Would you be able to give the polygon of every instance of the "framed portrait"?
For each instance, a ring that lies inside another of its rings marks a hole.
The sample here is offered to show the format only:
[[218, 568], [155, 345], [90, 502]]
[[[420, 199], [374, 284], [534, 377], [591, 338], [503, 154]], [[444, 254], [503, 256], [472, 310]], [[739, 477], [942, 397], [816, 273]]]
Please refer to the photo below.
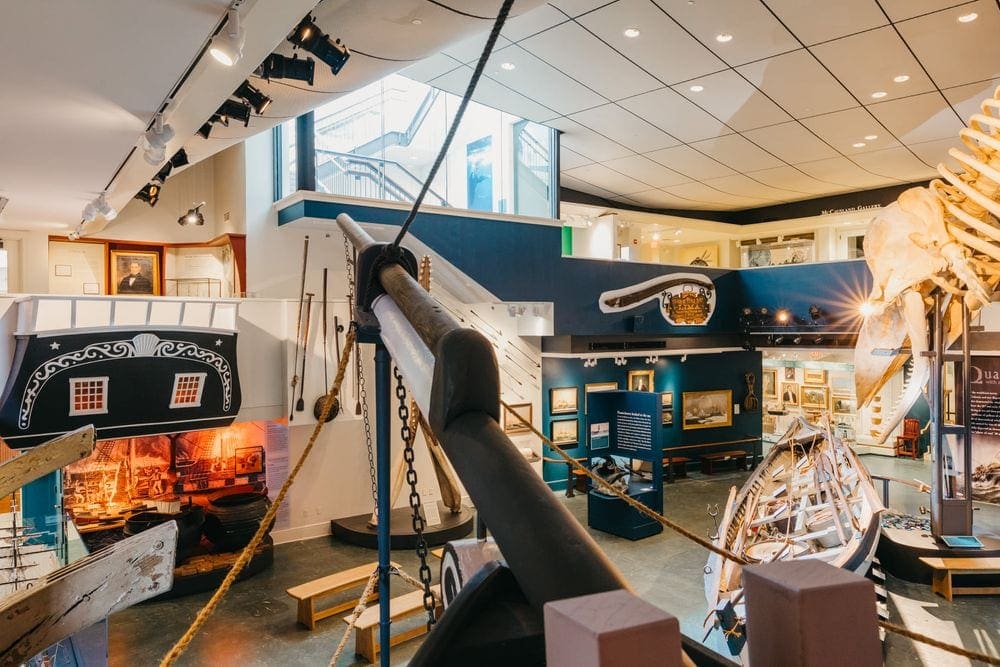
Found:
[[777, 369], [773, 368], [764, 368], [762, 371], [762, 394], [763, 398], [778, 398], [777, 391], [778, 386], [777, 381]]
[[832, 396], [832, 411], [837, 414], [846, 415], [852, 415], [856, 413], [856, 399], [850, 397], [838, 396]]
[[577, 386], [568, 386], [550, 388], [549, 396], [550, 400], [550, 414], [571, 414], [578, 412], [578, 398], [579, 390]]
[[780, 398], [783, 405], [799, 405], [799, 384], [792, 382], [785, 382], [781, 384], [781, 394]]
[[112, 294], [153, 295], [160, 295], [160, 273], [159, 254], [155, 252], [111, 250], [110, 255], [110, 289]]
[[521, 415], [530, 422], [533, 422], [531, 402], [522, 404], [512, 404], [509, 409], [505, 406], [501, 404], [502, 412], [502, 423], [505, 434], [513, 434], [527, 432], [531, 430], [528, 425], [524, 424], [520, 419], [512, 414], [511, 410]]
[[731, 389], [682, 393], [683, 430], [688, 430], [731, 426], [733, 414], [732, 391]]
[[810, 408], [827, 409], [829, 402], [829, 389], [827, 386], [813, 385], [803, 385], [800, 389], [800, 398], [799, 403], [802, 408]]
[[641, 370], [629, 371], [627, 376], [628, 386], [628, 390], [633, 391], [653, 391], [654, 371], [650, 369], [648, 370]]
[[560, 448], [571, 445], [575, 445], [578, 441], [578, 420], [575, 418], [570, 419], [552, 420], [550, 423], [550, 439], [553, 445]]
[[661, 392], [662, 422], [662, 426], [668, 426], [673, 424], [673, 392]]
[[784, 380], [789, 381], [795, 381], [795, 367], [784, 367]]
[[804, 374], [803, 383], [813, 385], [825, 385], [827, 382], [827, 370], [809, 369], [804, 369]]
[[597, 392], [614, 391], [619, 389], [619, 385], [617, 381], [606, 381], [608, 382], [589, 383], [584, 386], [585, 394], [585, 414], [587, 414], [587, 398], [586, 394]]

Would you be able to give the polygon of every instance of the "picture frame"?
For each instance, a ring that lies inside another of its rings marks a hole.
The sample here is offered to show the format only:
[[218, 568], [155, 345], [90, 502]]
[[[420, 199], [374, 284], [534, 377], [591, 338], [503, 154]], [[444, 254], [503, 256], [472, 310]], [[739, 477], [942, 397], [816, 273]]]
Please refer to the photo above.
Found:
[[236, 475], [242, 475], [259, 474], [263, 472], [264, 466], [264, 449], [261, 445], [238, 448], [235, 451], [235, 471]]
[[795, 373], [795, 367], [787, 366], [784, 369], [784, 380], [789, 381], [794, 381], [796, 376]]
[[577, 444], [579, 440], [579, 421], [575, 418], [565, 419], [551, 420], [549, 437], [552, 443], [552, 446], [560, 448]]
[[565, 386], [563, 387], [552, 387], [549, 391], [549, 400], [550, 414], [572, 414], [578, 412], [579, 387], [575, 386]]
[[820, 369], [808, 369], [803, 369], [804, 373], [803, 384], [816, 385], [827, 385], [827, 371]]
[[505, 434], [513, 434], [530, 432], [532, 430], [511, 413], [512, 409], [527, 418], [529, 422], [533, 423], [532, 406], [531, 402], [521, 404], [511, 404], [509, 410], [506, 405], [501, 405], [502, 411], [502, 423]]
[[619, 389], [619, 383], [616, 381], [604, 381], [606, 382], [589, 383], [585, 384], [584, 389], [585, 397], [585, 408], [584, 413], [587, 414], [588, 407], [587, 398], [587, 394], [591, 393], [609, 391], [615, 391]]
[[827, 409], [829, 404], [830, 395], [829, 394], [829, 387], [822, 385], [809, 385], [803, 384], [800, 389], [799, 404], [803, 408]]
[[628, 372], [627, 383], [629, 391], [653, 391], [654, 381], [654, 371], [651, 369], [635, 370]]
[[767, 434], [773, 434], [777, 429], [777, 417], [774, 415], [764, 414], [762, 418], [762, 431]]
[[857, 410], [856, 403], [856, 399], [852, 397], [834, 395], [832, 398], [832, 412], [839, 415], [855, 415]]
[[781, 391], [780, 400], [783, 405], [788, 405], [799, 406], [799, 384], [794, 382], [783, 382], [781, 385]]
[[673, 424], [673, 392], [661, 392], [662, 423], [663, 426], [669, 426]]
[[777, 369], [773, 368], [764, 368], [762, 371], [762, 395], [764, 399], [771, 398], [775, 400], [778, 396]]
[[[160, 283], [160, 255], [156, 252], [126, 250], [128, 251], [110, 250], [110, 280], [109, 289], [112, 295], [126, 294], [133, 295], [158, 296], [161, 294]], [[133, 272], [132, 264], [138, 266], [137, 271]]]
[[731, 426], [733, 418], [732, 389], [717, 390], [690, 392], [683, 392], [682, 399], [683, 430], [689, 430], [725, 427]]
[[854, 379], [853, 375], [845, 373], [839, 374], [830, 374], [828, 383], [834, 395], [848, 397], [853, 396], [855, 392]]

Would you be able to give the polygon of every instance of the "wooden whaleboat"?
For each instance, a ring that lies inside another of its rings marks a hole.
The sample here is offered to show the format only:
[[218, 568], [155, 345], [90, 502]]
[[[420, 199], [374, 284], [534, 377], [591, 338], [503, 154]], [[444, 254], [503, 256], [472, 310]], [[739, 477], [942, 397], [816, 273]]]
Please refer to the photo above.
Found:
[[[812, 425], [800, 417], [773, 447], [741, 489], [731, 488], [715, 543], [753, 563], [787, 560], [816, 559], [864, 575], [873, 561], [880, 533], [879, 515], [885, 509], [875, 490], [870, 474], [852, 449], [835, 436], [832, 427]], [[712, 552], [705, 569], [705, 589], [710, 611], [707, 621], [723, 629], [730, 649], [735, 655], [742, 650], [746, 635], [742, 626], [745, 615], [741, 579], [741, 565]]]

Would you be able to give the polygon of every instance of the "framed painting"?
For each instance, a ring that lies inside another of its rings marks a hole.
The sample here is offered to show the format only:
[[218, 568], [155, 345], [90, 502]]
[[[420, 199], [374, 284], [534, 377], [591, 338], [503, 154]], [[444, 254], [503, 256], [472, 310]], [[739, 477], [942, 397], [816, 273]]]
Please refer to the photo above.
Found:
[[848, 415], [852, 415], [856, 413], [856, 399], [850, 397], [836, 396], [836, 395], [832, 397], [832, 411], [837, 414]]
[[587, 414], [587, 394], [596, 392], [613, 391], [618, 390], [619, 386], [618, 381], [606, 381], [608, 382], [586, 383], [584, 388], [585, 394], [585, 414]]
[[550, 439], [553, 446], [561, 448], [576, 444], [579, 438], [578, 433], [578, 420], [575, 418], [570, 419], [552, 420], [550, 423]]
[[627, 376], [628, 388], [629, 391], [653, 391], [654, 372], [651, 368], [647, 370], [641, 370], [629, 371]]
[[799, 403], [801, 407], [806, 408], [827, 409], [829, 402], [829, 389], [827, 386], [813, 385], [802, 385], [800, 392]]
[[533, 420], [532, 415], [532, 403], [525, 403], [523, 404], [511, 404], [509, 409], [505, 406], [501, 404], [502, 412], [502, 421], [504, 432], [508, 434], [512, 434], [530, 432], [530, 427], [524, 423], [512, 413], [512, 410], [523, 416], [530, 424]]
[[799, 387], [798, 383], [790, 382], [785, 382], [781, 384], [782, 391], [781, 394], [781, 404], [797, 406], [799, 403]]
[[160, 261], [159, 254], [155, 252], [110, 250], [110, 288], [112, 294], [143, 295], [160, 295]]
[[795, 367], [784, 367], [784, 380], [789, 381], [795, 381]]
[[579, 388], [576, 386], [567, 386], [565, 387], [556, 387], [550, 388], [549, 396], [550, 400], [550, 414], [570, 414], [578, 412], [578, 400]]
[[778, 397], [777, 390], [778, 386], [777, 381], [777, 369], [773, 368], [764, 368], [762, 371], [762, 396], [766, 399], [771, 398], [775, 399]]
[[829, 383], [832, 393], [836, 395], [847, 396], [852, 396], [855, 392], [854, 379], [852, 375], [848, 374], [831, 374], [829, 378]]
[[731, 426], [733, 414], [732, 391], [731, 389], [682, 393], [683, 430], [688, 430]]
[[673, 424], [673, 392], [661, 392], [662, 422], [662, 426], [668, 426]]
[[827, 371], [818, 369], [804, 369], [804, 374], [803, 383], [813, 385], [825, 385], [827, 382]]

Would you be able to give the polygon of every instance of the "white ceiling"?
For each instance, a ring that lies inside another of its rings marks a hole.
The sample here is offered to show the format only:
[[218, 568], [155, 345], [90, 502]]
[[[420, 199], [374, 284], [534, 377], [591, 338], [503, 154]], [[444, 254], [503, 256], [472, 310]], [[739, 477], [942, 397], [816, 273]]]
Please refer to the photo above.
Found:
[[[626, 204], [653, 208], [735, 210], [932, 178], [957, 138], [964, 121], [1000, 83], [1000, 12], [997, 2], [942, 0], [553, 0], [507, 23], [477, 93], [477, 101], [561, 130], [562, 185]], [[405, 69], [400, 73], [462, 95], [483, 42], [475, 36]], [[960, 24], [957, 16], [977, 12], [978, 20]], [[639, 38], [624, 37], [625, 28], [639, 28]], [[715, 40], [721, 32], [734, 35], [728, 43]], [[892, 80], [901, 73], [910, 76], [903, 84]], [[878, 90], [887, 94], [877, 100], [870, 96]]]

